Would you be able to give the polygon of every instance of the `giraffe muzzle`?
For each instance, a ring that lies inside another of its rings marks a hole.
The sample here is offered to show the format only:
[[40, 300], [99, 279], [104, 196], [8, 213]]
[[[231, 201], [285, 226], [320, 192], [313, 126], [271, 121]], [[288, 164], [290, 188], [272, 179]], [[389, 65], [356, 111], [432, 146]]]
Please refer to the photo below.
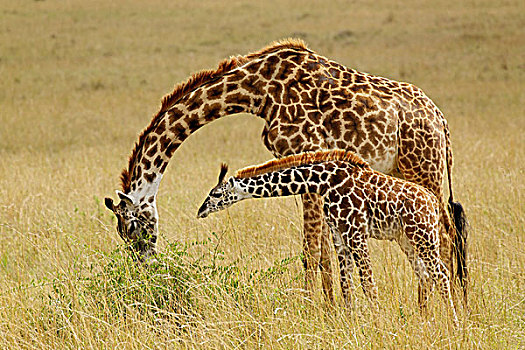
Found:
[[209, 215], [209, 211], [205, 204], [203, 204], [199, 209], [197, 215], [198, 218], [205, 218]]

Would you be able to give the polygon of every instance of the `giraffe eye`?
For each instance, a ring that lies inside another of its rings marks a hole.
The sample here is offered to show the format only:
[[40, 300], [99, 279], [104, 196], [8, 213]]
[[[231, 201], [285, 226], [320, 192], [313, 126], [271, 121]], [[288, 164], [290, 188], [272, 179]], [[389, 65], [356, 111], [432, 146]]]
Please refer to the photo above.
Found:
[[210, 192], [210, 197], [217, 198], [221, 198], [224, 191], [223, 192], [222, 188], [218, 188]]

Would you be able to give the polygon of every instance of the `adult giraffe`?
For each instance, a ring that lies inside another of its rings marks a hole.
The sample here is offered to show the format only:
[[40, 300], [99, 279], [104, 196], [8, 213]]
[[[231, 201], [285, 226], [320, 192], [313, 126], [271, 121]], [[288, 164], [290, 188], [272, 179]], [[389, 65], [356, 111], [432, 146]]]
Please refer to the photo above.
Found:
[[[160, 109], [140, 136], [130, 157], [128, 167], [121, 173], [122, 191], [117, 191], [120, 201], [117, 205], [108, 197], [104, 203], [117, 217], [119, 234], [131, 247], [141, 260], [146, 260], [155, 254], [158, 231], [157, 191], [168, 162], [183, 141], [202, 126], [227, 115], [242, 113], [249, 113], [263, 118], [265, 122], [262, 138], [265, 146], [276, 158], [303, 152], [338, 148], [355, 152], [365, 159], [372, 168], [387, 174], [394, 174], [429, 188], [439, 198], [442, 210], [447, 213], [444, 191], [444, 175], [448, 171], [449, 201], [458, 229], [464, 217], [461, 205], [453, 202], [451, 180], [452, 157], [448, 125], [442, 113], [430, 99], [417, 87], [349, 69], [312, 51], [300, 40], [290, 39], [274, 43], [255, 53], [233, 57], [220, 62], [217, 69], [202, 71], [191, 76], [187, 81], [176, 86], [172, 92], [164, 97]], [[322, 217], [322, 201], [317, 194], [302, 195], [304, 216], [304, 249], [307, 289], [312, 290], [318, 265], [326, 272], [322, 274], [323, 289], [330, 299], [333, 295], [332, 288], [329, 248], [331, 243], [328, 228]], [[453, 263], [453, 243], [460, 249], [456, 251], [457, 271], [466, 297], [466, 258], [465, 249], [466, 237], [460, 229], [458, 236], [448, 215], [443, 215], [441, 226], [441, 254], [449, 269]]]

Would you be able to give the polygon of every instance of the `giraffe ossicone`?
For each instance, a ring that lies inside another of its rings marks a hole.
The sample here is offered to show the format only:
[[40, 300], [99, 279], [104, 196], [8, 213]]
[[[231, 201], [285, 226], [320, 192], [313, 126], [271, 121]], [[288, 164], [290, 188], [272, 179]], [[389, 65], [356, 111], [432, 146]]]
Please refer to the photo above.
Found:
[[353, 286], [352, 276], [353, 262], [357, 265], [364, 294], [377, 306], [377, 288], [373, 278], [368, 242], [370, 238], [396, 241], [406, 255], [419, 280], [420, 292], [420, 306], [425, 309], [429, 295], [435, 284], [448, 307], [453, 321], [457, 325], [458, 321], [451, 293], [449, 273], [439, 254], [440, 244], [439, 225], [441, 213], [439, 202], [433, 194], [422, 186], [377, 172], [369, 167], [367, 163], [351, 152], [340, 150], [332, 150], [290, 156], [239, 171], [236, 175], [218, 183], [210, 192], [198, 212], [198, 217], [204, 218], [211, 213], [224, 209], [244, 199], [253, 198], [275, 197], [313, 193], [323, 196], [325, 217], [332, 233], [341, 271], [341, 287], [345, 301], [350, 304]]

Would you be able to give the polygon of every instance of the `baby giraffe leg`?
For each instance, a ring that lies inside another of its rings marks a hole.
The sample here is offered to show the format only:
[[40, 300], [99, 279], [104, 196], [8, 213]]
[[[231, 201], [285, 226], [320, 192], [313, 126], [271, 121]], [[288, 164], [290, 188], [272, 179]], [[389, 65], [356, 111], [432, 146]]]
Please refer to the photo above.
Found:
[[417, 256], [414, 248], [411, 243], [405, 235], [403, 235], [399, 238], [398, 243], [400, 247], [407, 257], [417, 277], [419, 282], [418, 287], [418, 303], [422, 314], [426, 314], [428, 303], [429, 296], [434, 288], [434, 284], [427, 270], [424, 262]]
[[426, 264], [431, 278], [437, 285], [440, 293], [443, 299], [448, 306], [449, 310], [449, 315], [451, 314], [454, 324], [457, 327], [459, 323], [455, 309], [453, 299], [452, 299], [449, 275], [446, 267], [442, 260], [441, 260], [437, 251], [435, 251], [428, 254], [428, 259], [424, 259], [428, 262]]
[[[422, 314], [427, 314], [428, 310], [428, 304], [429, 298], [432, 293], [434, 289], [435, 284], [433, 280], [429, 278], [428, 274], [425, 271], [426, 278], [419, 278], [418, 293], [418, 303]], [[422, 264], [421, 260], [419, 260], [419, 264]]]
[[373, 273], [372, 273], [370, 256], [367, 241], [360, 235], [353, 235], [356, 236], [361, 236], [356, 239], [350, 239], [350, 248], [356, 265], [359, 272], [361, 282], [364, 293], [371, 303], [373, 308], [378, 312], [378, 290], [373, 278]]
[[334, 245], [338, 260], [340, 271], [340, 283], [344, 301], [347, 307], [351, 306], [352, 302], [352, 297], [355, 291], [355, 287], [352, 276], [353, 268], [353, 263], [351, 260], [351, 254], [349, 249], [343, 242], [342, 238], [340, 234], [335, 227], [331, 229], [333, 240]]

